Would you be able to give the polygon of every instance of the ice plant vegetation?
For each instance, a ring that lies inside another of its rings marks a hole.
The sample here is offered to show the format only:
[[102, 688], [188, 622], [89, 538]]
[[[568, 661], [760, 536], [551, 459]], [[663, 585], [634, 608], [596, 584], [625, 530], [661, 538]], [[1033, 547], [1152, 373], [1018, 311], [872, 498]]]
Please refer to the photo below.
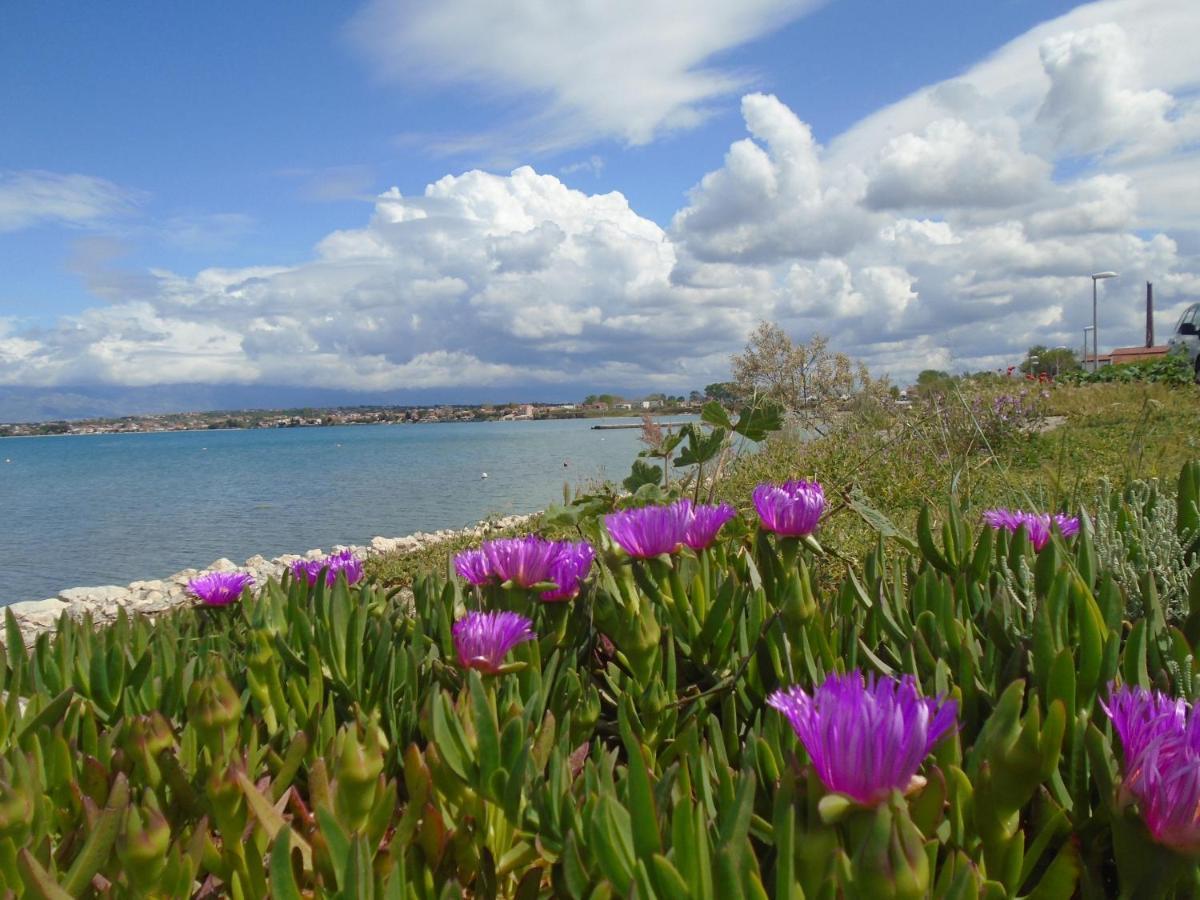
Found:
[[465, 668], [473, 668], [487, 674], [494, 674], [498, 672], [510, 650], [518, 644], [535, 638], [531, 621], [525, 617], [511, 611], [481, 612], [471, 611], [454, 624], [452, 630], [453, 639], [460, 664]]
[[683, 500], [664, 506], [648, 506], [609, 513], [604, 520], [605, 526], [615, 542], [633, 558], [646, 559], [677, 552], [684, 542], [691, 513], [691, 502]]
[[914, 677], [905, 675], [899, 680], [852, 671], [844, 675], [832, 674], [811, 694], [798, 686], [773, 692], [766, 702], [785, 715], [804, 746], [821, 781], [831, 791], [844, 794], [863, 806], [874, 806], [886, 799], [893, 790], [908, 791], [923, 760], [942, 737], [956, 725], [957, 703], [952, 699], [921, 697]]
[[245, 589], [254, 585], [254, 578], [246, 572], [208, 572], [190, 580], [187, 586], [188, 592], [206, 606], [224, 606], [239, 600]]
[[816, 481], [796, 480], [777, 485], [773, 484], [760, 484], [753, 491], [752, 500], [764, 529], [782, 536], [793, 537], [803, 537], [814, 533], [825, 508], [825, 498], [822, 485]]
[[1142, 688], [1124, 686], [1111, 689], [1108, 703], [1102, 703], [1120, 740], [1124, 756], [1122, 793], [1136, 800], [1142, 817], [1154, 840], [1188, 856], [1200, 856], [1200, 702], [1189, 702]]
[[364, 571], [362, 562], [351, 550], [344, 550], [326, 557], [314, 559], [302, 559], [294, 561], [290, 567], [294, 578], [311, 586], [316, 584], [322, 571], [326, 571], [326, 584], [332, 586], [337, 580], [339, 574], [344, 575], [348, 584], [352, 585], [363, 579]]
[[688, 505], [688, 515], [682, 542], [692, 549], [698, 551], [709, 547], [716, 539], [719, 531], [725, 524], [736, 516], [736, 510], [729, 502], [716, 505], [693, 505], [686, 501], [681, 501]]
[[595, 557], [594, 548], [585, 541], [560, 543], [558, 557], [551, 568], [550, 579], [558, 585], [556, 589], [542, 593], [539, 599], [550, 602], [569, 600], [578, 595], [582, 585], [589, 572]]
[[1023, 526], [1035, 550], [1040, 551], [1050, 540], [1052, 527], [1056, 525], [1063, 537], [1071, 537], [1078, 532], [1080, 525], [1078, 517], [1070, 517], [1060, 513], [1054, 515], [1001, 508], [987, 510], [983, 514], [983, 521], [994, 529], [1015, 532]]
[[[618, 515], [611, 528], [641, 554], [712, 540], [709, 550], [603, 568], [582, 536], [598, 536], [624, 495], [604, 487], [543, 519], [573, 540], [522, 539], [463, 553], [452, 583], [442, 576], [444, 550], [424, 559], [432, 570], [406, 583], [379, 575], [330, 591], [290, 577], [260, 585], [253, 602], [214, 610], [187, 603], [149, 616], [127, 609], [110, 622], [64, 616], [29, 647], [20, 608], [8, 610], [0, 676], [0, 895], [22, 897], [517, 897], [1039, 897], [1200, 897], [1200, 711], [1200, 632], [1186, 616], [1173, 626], [1161, 612], [1161, 558], [1131, 530], [1125, 582], [1099, 548], [1102, 515], [1058, 551], [994, 537], [991, 528], [949, 496], [914, 517], [851, 497], [843, 520], [870, 533], [845, 545], [841, 527], [821, 535], [828, 554], [796, 536], [822, 521], [818, 487], [760, 489], [763, 529], [730, 528], [727, 511], [678, 502], [692, 481], [633, 487], [658, 505]], [[1186, 563], [1200, 531], [1200, 463], [1188, 463], [1176, 485], [1155, 485], [1153, 509], [1176, 508], [1175, 539]], [[206, 578], [235, 600], [248, 578], [226, 572]], [[714, 475], [713, 488], [736, 505], [750, 497], [730, 482]], [[1145, 591], [1145, 612], [1130, 607], [1125, 583]], [[1121, 528], [1131, 520], [1125, 507], [1105, 510]], [[1103, 687], [1117, 679], [1162, 691]]]

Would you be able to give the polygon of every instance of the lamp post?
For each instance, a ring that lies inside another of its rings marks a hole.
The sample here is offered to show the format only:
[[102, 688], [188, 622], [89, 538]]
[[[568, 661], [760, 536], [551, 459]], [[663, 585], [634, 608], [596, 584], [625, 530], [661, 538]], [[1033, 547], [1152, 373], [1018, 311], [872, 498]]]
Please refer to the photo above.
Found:
[[1094, 326], [1085, 326], [1083, 329], [1083, 355], [1081, 361], [1084, 367], [1086, 367], [1086, 361], [1088, 345], [1088, 332], [1093, 330]]
[[1098, 371], [1098, 338], [1097, 315], [1097, 282], [1100, 280], [1118, 277], [1117, 273], [1109, 271], [1095, 273], [1091, 275], [1093, 282], [1093, 323], [1092, 327], [1093, 347], [1093, 372]]

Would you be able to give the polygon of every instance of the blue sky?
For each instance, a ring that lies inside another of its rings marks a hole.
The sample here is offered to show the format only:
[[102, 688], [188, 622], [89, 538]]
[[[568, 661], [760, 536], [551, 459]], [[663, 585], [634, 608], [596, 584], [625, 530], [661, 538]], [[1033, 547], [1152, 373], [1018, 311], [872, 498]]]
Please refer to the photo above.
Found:
[[[415, 283], [458, 278], [463, 309], [515, 311], [514, 290], [534, 304], [538, 291], [562, 292], [561, 347], [601, 383], [658, 386], [670, 373], [650, 365], [651, 345], [625, 357], [613, 351], [629, 305], [708, 310], [724, 304], [692, 346], [689, 378], [713, 376], [758, 316], [792, 321], [796, 332], [846, 333], [848, 348], [898, 377], [935, 347], [949, 363], [980, 364], [1018, 348], [1026, 333], [988, 344], [935, 339], [946, 303], [956, 326], [981, 315], [1004, 334], [1000, 313], [1016, 315], [1070, 269], [1066, 259], [1030, 268], [1021, 255], [1058, 252], [1045, 241], [1089, 233], [1114, 265], [1174, 277], [1185, 294], [1195, 268], [1177, 249], [1195, 244], [1198, 210], [1170, 196], [1196, 145], [1197, 68], [1181, 40], [1167, 48], [1144, 33], [1147, 23], [1191, 23], [1189, 3], [1111, 1], [1087, 6], [1031, 0], [986, 3], [775, 0], [609, 3], [610, 17], [578, 28], [572, 3], [516, 2], [510, 17], [477, 0], [432, 4], [376, 0], [365, 5], [291, 4], [283, 17], [243, 3], [9, 4], [0, 15], [0, 174], [0, 340], [0, 385], [149, 384], [198, 326], [226, 321], [230, 335], [253, 329], [311, 330], [321, 311], [285, 297], [326, 290], [312, 266], [334, 233], [367, 235], [380, 215], [374, 197], [392, 186], [411, 199], [445, 176], [480, 170], [501, 180], [452, 188], [473, 227], [438, 232], [438, 246], [470, 258], [480, 233], [534, 234], [541, 225], [565, 231], [560, 255], [582, 234], [563, 224], [596, 213], [541, 205], [514, 224], [480, 222], [483, 197], [515, 188], [508, 172], [525, 165], [591, 198], [619, 191], [632, 214], [603, 228], [643, 238], [658, 226], [663, 283], [643, 298], [632, 280], [592, 295], [597, 279], [515, 281], [495, 259], [470, 272], [428, 266], [428, 234], [407, 234], [371, 265], [420, 248], [422, 265], [403, 263], [387, 276], [399, 299], [372, 307], [374, 340], [308, 341], [317, 361], [357, 354], [374, 362], [301, 378], [315, 387], [394, 390], [438, 387], [438, 377], [409, 365], [422, 352], [460, 353], [430, 330], [383, 320], [429, 321], [408, 299]], [[932, 241], [939, 248], [992, 239], [1014, 222], [1030, 245], [999, 261], [968, 290], [945, 290], [961, 261], [930, 251], [869, 248], [887, 228], [909, 223], [948, 223], [957, 237]], [[809, 161], [792, 173], [803, 186], [752, 222], [730, 197], [752, 198], [760, 187], [726, 157], [751, 126], [747, 97], [769, 96], [754, 138], [783, 185], [793, 151]], [[296, 383], [295, 371], [266, 363], [251, 343], [212, 362], [188, 359], [185, 379], [210, 383]], [[251, 321], [205, 293], [205, 271], [242, 270], [219, 280], [223, 297], [244, 283], [291, 279]], [[479, 379], [519, 381], [516, 358], [487, 352], [484, 333], [461, 367]], [[875, 302], [896, 314], [887, 334], [865, 341], [852, 322]], [[339, 316], [361, 311], [362, 280], [341, 279], [329, 307]], [[794, 120], [811, 129], [812, 145], [775, 146], [767, 133]], [[106, 365], [105, 343], [147, 352], [140, 371]], [[781, 244], [771, 229], [826, 230], [834, 221], [838, 236]], [[1092, 208], [1097, 221], [1065, 227], [1055, 210]], [[1109, 84], [1086, 74], [1097, 59], [1120, 61]], [[1042, 324], [1047, 340], [1076, 330], [1065, 314]], [[640, 244], [615, 239], [608, 251], [636, 263]], [[138, 343], [134, 330], [176, 332], [180, 340]], [[554, 365], [539, 358], [531, 383], [554, 383]], [[1119, 123], [1136, 122], [1156, 140], [1141, 146]], [[954, 170], [991, 153], [990, 173]], [[1117, 123], [1100, 139], [1088, 127], [1106, 116]], [[511, 331], [519, 339], [550, 337], [541, 326]], [[871, 295], [898, 278], [908, 287], [884, 298]], [[789, 295], [798, 281], [826, 299]], [[718, 174], [729, 196], [702, 182], [708, 172]], [[976, 198], [967, 176], [994, 182]], [[481, 332], [495, 324], [489, 312], [470, 320]], [[898, 355], [897, 344], [915, 342], [925, 348]]]

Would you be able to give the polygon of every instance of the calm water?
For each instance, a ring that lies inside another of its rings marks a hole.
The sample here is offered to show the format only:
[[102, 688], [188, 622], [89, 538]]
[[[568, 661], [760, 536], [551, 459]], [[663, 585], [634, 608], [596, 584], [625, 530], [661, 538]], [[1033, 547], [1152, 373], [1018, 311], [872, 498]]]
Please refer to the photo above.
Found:
[[624, 478], [639, 446], [637, 429], [593, 432], [594, 419], [536, 422], [439, 424], [0, 439], [0, 604], [48, 597], [65, 588], [163, 577], [187, 567], [201, 567], [222, 556], [239, 562], [258, 552], [268, 557], [341, 543], [364, 543], [375, 535], [398, 536], [420, 530], [461, 527], [493, 514], [531, 513], [561, 499], [564, 480], [576, 485], [599, 477]]

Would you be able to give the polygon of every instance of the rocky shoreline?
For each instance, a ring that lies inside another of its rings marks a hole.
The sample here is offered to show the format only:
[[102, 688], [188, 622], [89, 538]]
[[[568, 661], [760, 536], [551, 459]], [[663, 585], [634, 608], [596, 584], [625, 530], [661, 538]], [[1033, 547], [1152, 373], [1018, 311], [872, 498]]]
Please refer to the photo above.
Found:
[[[195, 603], [186, 590], [189, 581], [205, 571], [243, 571], [252, 575], [259, 586], [273, 578], [280, 578], [295, 560], [318, 558], [329, 554], [319, 549], [312, 549], [303, 554], [288, 554], [269, 559], [257, 554], [239, 565], [228, 559], [219, 559], [203, 569], [186, 569], [162, 579], [135, 581], [127, 585], [110, 585], [68, 588], [52, 598], [14, 603], [7, 607], [16, 619], [26, 646], [31, 646], [42, 632], [54, 631], [63, 613], [78, 619], [89, 613], [96, 625], [114, 621], [119, 611], [151, 617], [179, 606]], [[417, 553], [433, 545], [462, 537], [481, 538], [496, 531], [517, 527], [530, 520], [534, 516], [515, 515], [482, 522], [463, 529], [416, 533], [400, 537], [375, 537], [366, 545], [336, 545], [327, 552], [332, 553], [348, 549], [364, 559], [392, 553], [407, 554]], [[0, 645], [6, 642], [6, 631], [0, 628]]]

